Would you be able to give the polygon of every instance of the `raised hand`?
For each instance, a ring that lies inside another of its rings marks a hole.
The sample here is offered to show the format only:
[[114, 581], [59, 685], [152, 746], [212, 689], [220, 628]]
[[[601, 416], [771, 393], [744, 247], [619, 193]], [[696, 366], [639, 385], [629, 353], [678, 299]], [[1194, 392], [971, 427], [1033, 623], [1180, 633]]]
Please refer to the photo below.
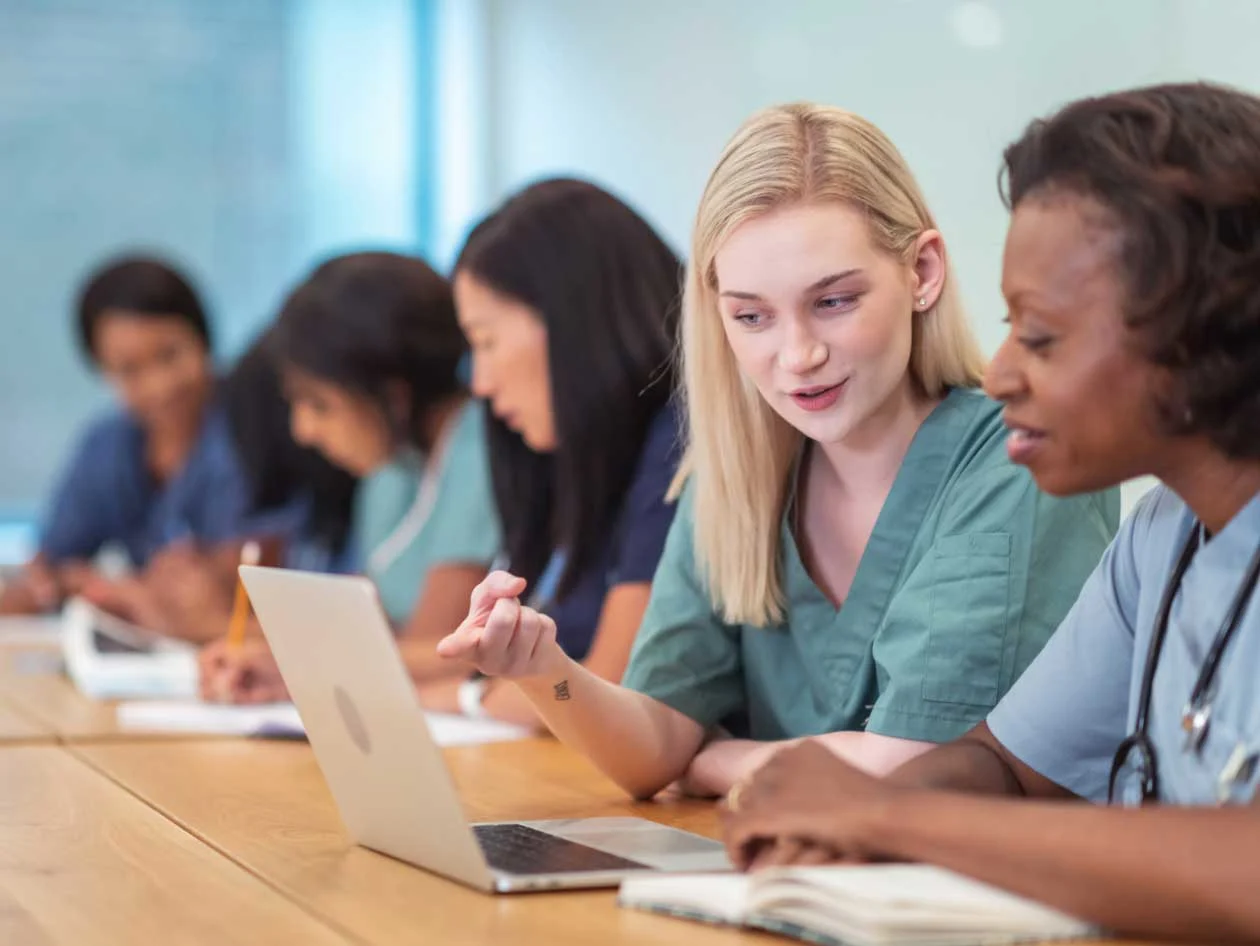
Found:
[[520, 603], [519, 596], [525, 589], [526, 581], [499, 570], [491, 574], [475, 588], [471, 596], [469, 614], [457, 629], [438, 643], [436, 653], [445, 658], [466, 661], [488, 676], [516, 678], [540, 675], [563, 654], [556, 643], [556, 627], [550, 618]]

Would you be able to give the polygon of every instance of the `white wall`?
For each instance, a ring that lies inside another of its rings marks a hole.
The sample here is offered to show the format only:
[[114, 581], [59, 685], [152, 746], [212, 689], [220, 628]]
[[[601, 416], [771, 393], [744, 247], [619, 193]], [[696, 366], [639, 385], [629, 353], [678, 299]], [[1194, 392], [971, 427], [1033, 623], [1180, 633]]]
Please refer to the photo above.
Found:
[[1260, 32], [1260, 4], [1249, 0], [1091, 0], [952, 2], [941, 0], [737, 0], [491, 0], [488, 13], [489, 46], [490, 166], [487, 199], [493, 199], [541, 175], [570, 171], [592, 176], [634, 202], [683, 252], [699, 191], [724, 141], [753, 109], [778, 102], [807, 99], [843, 105], [873, 119], [894, 139], [914, 168], [945, 231], [980, 335], [990, 348], [1001, 336], [998, 279], [1006, 216], [994, 186], [1002, 148], [1034, 117], [1074, 97], [1141, 83], [1204, 77], [1260, 88], [1260, 67], [1253, 38]]
[[566, 172], [592, 177], [634, 203], [685, 254], [691, 218], [707, 173], [725, 141], [749, 113], [771, 103], [807, 99], [843, 105], [875, 121], [894, 139], [915, 170], [946, 235], [977, 332], [989, 351], [1002, 337], [999, 273], [1006, 217], [995, 187], [1001, 151], [1033, 117], [1077, 96], [1159, 81], [1205, 77], [1260, 88], [1260, 68], [1253, 38], [1260, 32], [1260, 3], [1253, 0], [1002, 0], [776, 0], [485, 0], [489, 167], [481, 206], [540, 176]]

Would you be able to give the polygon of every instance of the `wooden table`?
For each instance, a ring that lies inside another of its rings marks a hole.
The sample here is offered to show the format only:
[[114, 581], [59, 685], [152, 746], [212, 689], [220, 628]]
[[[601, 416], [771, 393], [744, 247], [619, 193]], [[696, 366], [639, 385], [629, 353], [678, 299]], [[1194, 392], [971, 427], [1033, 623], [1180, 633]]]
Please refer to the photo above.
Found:
[[[789, 943], [779, 938], [712, 927], [616, 908], [612, 891], [490, 896], [350, 844], [310, 748], [303, 743], [140, 737], [116, 729], [112, 708], [82, 698], [66, 680], [0, 643], [0, 944], [39, 946], [159, 942], [181, 944], [290, 942], [379, 944], [428, 943], [665, 944]], [[446, 750], [470, 821], [637, 815], [715, 837], [718, 825], [713, 804], [682, 800], [632, 803], [583, 759], [549, 739]], [[57, 736], [61, 743], [5, 742]]]
[[92, 700], [82, 695], [65, 675], [59, 672], [60, 651], [54, 646], [6, 645], [0, 639], [0, 693], [6, 703], [56, 738], [62, 740], [73, 740], [117, 737], [120, 733], [112, 704]]
[[0, 748], [0, 942], [14, 946], [130, 946], [137, 943], [206, 944], [301, 943], [316, 946], [346, 942], [345, 938], [235, 863], [221, 855], [61, 748], [39, 746]]
[[[180, 825], [331, 925], [369, 943], [486, 943], [611, 944], [635, 942], [712, 944], [773, 941], [768, 937], [703, 926], [616, 908], [612, 891], [557, 893], [496, 897], [472, 891], [421, 870], [350, 844], [308, 746], [301, 744], [266, 744], [230, 741], [153, 743], [84, 743], [72, 751]], [[470, 820], [491, 820], [636, 814], [713, 836], [718, 826], [713, 805], [691, 801], [633, 804], [583, 760], [553, 741], [541, 739], [446, 751]]]
[[17, 742], [42, 741], [49, 741], [54, 738], [50, 729], [13, 707], [0, 702], [0, 745]]

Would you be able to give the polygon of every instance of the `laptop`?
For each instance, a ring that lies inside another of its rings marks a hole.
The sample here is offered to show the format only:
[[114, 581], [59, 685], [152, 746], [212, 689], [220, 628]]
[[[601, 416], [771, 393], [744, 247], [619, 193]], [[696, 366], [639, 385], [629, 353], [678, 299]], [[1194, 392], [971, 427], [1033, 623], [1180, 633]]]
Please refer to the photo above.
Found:
[[241, 565], [240, 574], [346, 828], [356, 843], [484, 891], [500, 893], [617, 886], [625, 877], [647, 871], [714, 871], [731, 869], [722, 845], [715, 841], [639, 818], [604, 818], [468, 824], [440, 748], [434, 742], [372, 582], [362, 577], [335, 576]]

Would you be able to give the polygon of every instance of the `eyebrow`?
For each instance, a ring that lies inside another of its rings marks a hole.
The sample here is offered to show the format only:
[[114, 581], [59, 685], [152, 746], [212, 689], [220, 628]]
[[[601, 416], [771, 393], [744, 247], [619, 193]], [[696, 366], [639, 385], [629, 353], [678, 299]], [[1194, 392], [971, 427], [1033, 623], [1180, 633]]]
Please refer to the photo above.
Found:
[[[828, 275], [816, 281], [807, 287], [802, 294], [807, 295], [821, 290], [828, 287], [837, 282], [862, 272], [860, 268], [853, 268]], [[720, 293], [719, 296], [751, 301], [759, 301], [762, 297], [754, 293], [735, 290], [728, 290]]]

